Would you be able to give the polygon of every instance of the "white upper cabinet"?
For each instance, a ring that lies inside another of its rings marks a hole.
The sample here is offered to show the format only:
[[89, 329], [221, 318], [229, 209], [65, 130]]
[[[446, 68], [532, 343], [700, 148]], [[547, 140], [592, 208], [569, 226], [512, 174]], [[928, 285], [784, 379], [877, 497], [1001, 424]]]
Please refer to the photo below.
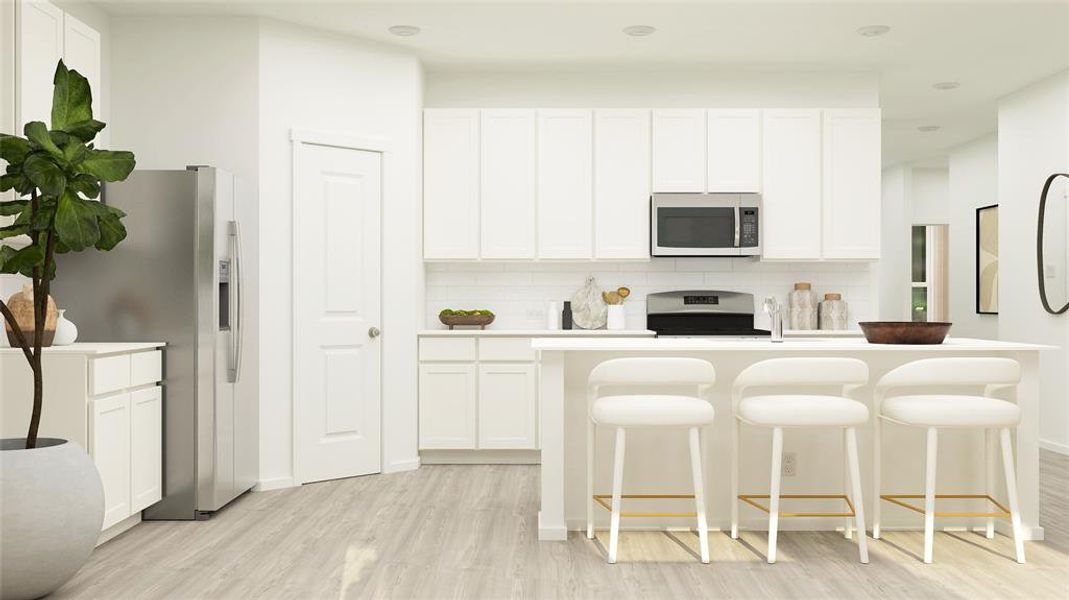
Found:
[[[52, 98], [53, 77], [58, 61], [64, 57], [64, 12], [48, 2], [34, 1], [23, 1], [16, 5], [16, 50], [18, 80], [16, 84], [17, 104], [17, 128], [20, 135], [25, 124], [32, 121], [41, 121], [50, 125]], [[96, 63], [99, 67], [99, 56]]]
[[704, 192], [706, 188], [705, 178], [707, 168], [705, 155], [706, 149], [705, 111], [700, 109], [666, 109], [652, 111], [652, 172], [654, 192]]
[[646, 110], [595, 110], [594, 143], [595, 257], [601, 259], [649, 259], [650, 177], [650, 112]]
[[588, 110], [539, 110], [538, 115], [538, 150], [537, 171], [538, 257], [552, 259], [588, 259], [593, 257], [593, 137], [592, 112]]
[[760, 169], [761, 158], [760, 111], [753, 109], [715, 109], [707, 111], [707, 179], [706, 188], [708, 192], [756, 193], [761, 190]]
[[91, 87], [92, 93], [92, 108], [94, 116], [99, 120], [101, 115], [101, 38], [98, 32], [79, 20], [69, 15], [64, 15], [63, 54], [66, 66], [77, 71], [87, 79]]
[[761, 217], [763, 257], [769, 259], [794, 260], [819, 260], [822, 254], [821, 111], [817, 109], [781, 109], [763, 111], [762, 128], [762, 198]]
[[536, 257], [536, 201], [535, 197], [536, 159], [535, 111], [522, 109], [495, 109], [481, 111], [481, 258], [502, 259], [527, 259]]
[[424, 143], [423, 212], [424, 256], [429, 259], [474, 259], [479, 257], [480, 188], [479, 179], [479, 110], [427, 109], [424, 113]]
[[881, 181], [881, 121], [879, 109], [830, 109], [824, 111], [823, 133], [823, 257], [829, 259], [877, 259], [880, 255]]

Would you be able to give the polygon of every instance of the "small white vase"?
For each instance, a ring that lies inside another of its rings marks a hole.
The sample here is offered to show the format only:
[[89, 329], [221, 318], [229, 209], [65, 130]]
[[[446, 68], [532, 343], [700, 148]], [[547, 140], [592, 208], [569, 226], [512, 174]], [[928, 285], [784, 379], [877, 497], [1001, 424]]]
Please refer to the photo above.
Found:
[[621, 303], [616, 305], [607, 305], [606, 328], [609, 330], [622, 330], [626, 329], [626, 317], [624, 307]]
[[59, 309], [55, 335], [53, 341], [53, 346], [63, 346], [75, 344], [78, 334], [78, 330], [75, 324], [64, 317], [65, 309]]

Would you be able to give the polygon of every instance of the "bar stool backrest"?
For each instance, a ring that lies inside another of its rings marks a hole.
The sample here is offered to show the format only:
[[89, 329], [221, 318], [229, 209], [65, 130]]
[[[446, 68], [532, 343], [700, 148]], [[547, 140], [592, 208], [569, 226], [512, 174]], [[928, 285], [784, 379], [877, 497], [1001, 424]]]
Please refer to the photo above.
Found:
[[984, 386], [986, 396], [999, 388], [1016, 386], [1020, 380], [1020, 366], [1017, 361], [1006, 358], [984, 357], [943, 357], [917, 360], [895, 368], [880, 378], [876, 386], [876, 396], [881, 399], [891, 390], [898, 388], [919, 387], [960, 386]]
[[843, 395], [868, 383], [869, 373], [867, 364], [859, 359], [830, 357], [791, 357], [765, 360], [754, 364], [743, 370], [733, 382], [733, 398], [736, 404], [741, 400], [747, 388], [760, 387], [841, 386]]
[[714, 366], [707, 361], [695, 358], [679, 357], [630, 357], [607, 360], [595, 366], [588, 377], [588, 392], [591, 397], [596, 397], [600, 386], [683, 386], [692, 385], [697, 386], [700, 398], [714, 385], [716, 376]]

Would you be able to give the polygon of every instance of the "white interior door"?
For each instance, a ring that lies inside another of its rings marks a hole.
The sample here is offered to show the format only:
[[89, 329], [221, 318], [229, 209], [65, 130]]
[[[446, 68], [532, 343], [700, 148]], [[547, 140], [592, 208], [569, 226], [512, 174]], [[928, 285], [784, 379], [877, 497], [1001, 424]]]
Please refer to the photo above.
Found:
[[295, 282], [297, 286], [295, 319], [298, 437], [297, 474], [301, 483], [373, 473], [381, 471], [380, 418], [380, 313], [381, 259], [380, 255], [381, 157], [379, 153], [301, 143], [298, 151]]

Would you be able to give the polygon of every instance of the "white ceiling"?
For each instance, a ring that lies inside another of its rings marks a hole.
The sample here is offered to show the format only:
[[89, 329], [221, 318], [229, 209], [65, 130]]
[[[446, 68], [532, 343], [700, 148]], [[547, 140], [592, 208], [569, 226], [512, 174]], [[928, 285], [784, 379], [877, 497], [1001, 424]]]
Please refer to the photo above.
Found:
[[[499, 0], [478, 2], [422, 1], [256, 1], [176, 2], [172, 0], [109, 0], [98, 3], [114, 14], [253, 14], [354, 35], [410, 49], [420, 56], [428, 70], [466, 68], [520, 69], [552, 66], [677, 67], [687, 65], [761, 71], [858, 71], [878, 74], [884, 118], [884, 163], [940, 160], [948, 148], [995, 130], [997, 99], [1069, 66], [1069, 0], [1050, 2], [873, 1], [833, 2], [701, 2], [572, 0], [568, 2]], [[658, 32], [646, 38], [631, 38], [620, 33], [623, 27], [638, 24], [654, 25]], [[874, 23], [892, 27], [884, 37], [864, 38], [855, 33], [858, 27]], [[400, 38], [386, 32], [388, 26], [417, 25], [423, 31], [416, 37]], [[948, 80], [961, 82], [959, 89], [937, 92], [931, 84]], [[940, 125], [937, 132], [918, 132], [918, 125]]]

